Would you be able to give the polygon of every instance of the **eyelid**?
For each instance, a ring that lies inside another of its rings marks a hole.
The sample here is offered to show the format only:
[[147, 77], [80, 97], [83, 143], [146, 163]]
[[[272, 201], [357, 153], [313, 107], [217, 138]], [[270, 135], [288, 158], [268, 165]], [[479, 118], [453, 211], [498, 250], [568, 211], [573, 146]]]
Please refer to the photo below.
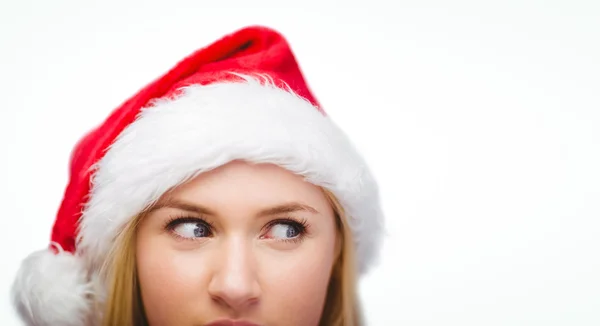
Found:
[[262, 228], [265, 229], [269, 229], [275, 225], [280, 224], [291, 224], [298, 225], [304, 228], [307, 228], [307, 225], [306, 220], [299, 220], [295, 218], [287, 217], [283, 217], [285, 218], [278, 218], [270, 221]]
[[172, 230], [176, 226], [183, 223], [201, 223], [207, 226], [212, 230], [214, 229], [214, 225], [209, 221], [204, 218], [199, 216], [195, 216], [184, 214], [177, 214], [170, 217], [166, 222], [163, 229]]

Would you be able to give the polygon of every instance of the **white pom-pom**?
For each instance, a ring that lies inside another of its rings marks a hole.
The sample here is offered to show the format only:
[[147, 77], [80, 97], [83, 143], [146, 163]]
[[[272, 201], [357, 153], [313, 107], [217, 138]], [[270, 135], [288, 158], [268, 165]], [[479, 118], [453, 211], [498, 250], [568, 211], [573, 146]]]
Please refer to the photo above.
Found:
[[57, 255], [48, 249], [35, 252], [28, 256], [22, 263], [12, 287], [12, 298], [19, 314], [28, 326], [77, 326], [86, 325], [89, 317], [90, 309], [89, 295], [91, 294], [91, 287], [87, 279], [87, 274], [84, 265], [79, 257], [64, 251], [59, 246]]

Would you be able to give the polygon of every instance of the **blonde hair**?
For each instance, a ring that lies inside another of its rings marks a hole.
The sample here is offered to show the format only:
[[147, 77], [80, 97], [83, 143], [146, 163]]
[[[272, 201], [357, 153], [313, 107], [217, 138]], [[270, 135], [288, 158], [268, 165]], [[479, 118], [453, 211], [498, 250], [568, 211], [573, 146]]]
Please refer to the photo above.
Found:
[[[103, 326], [125, 325], [148, 326], [143, 308], [137, 276], [135, 250], [135, 246], [137, 227], [144, 215], [143, 213], [132, 219], [118, 236], [105, 264], [101, 270], [101, 274], [108, 285], [108, 295], [103, 308], [103, 313], [98, 315]], [[319, 326], [359, 326], [363, 325], [356, 288], [357, 277], [352, 234], [347, 222], [347, 217], [340, 203], [330, 191], [323, 189], [324, 192], [334, 211], [338, 232], [338, 252], [336, 261], [333, 266], [325, 303]], [[98, 303], [98, 307], [103, 306]]]

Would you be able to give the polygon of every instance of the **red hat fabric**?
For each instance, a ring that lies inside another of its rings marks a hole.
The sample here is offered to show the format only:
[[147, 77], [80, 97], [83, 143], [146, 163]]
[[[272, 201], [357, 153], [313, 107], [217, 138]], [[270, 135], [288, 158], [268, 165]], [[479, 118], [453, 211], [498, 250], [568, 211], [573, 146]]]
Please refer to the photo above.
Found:
[[146, 106], [153, 99], [174, 96], [183, 87], [195, 84], [207, 84], [219, 81], [240, 79], [229, 72], [267, 74], [280, 83], [284, 82], [299, 95], [307, 99], [318, 108], [318, 103], [306, 84], [295, 59], [285, 39], [278, 33], [265, 28], [246, 28], [224, 38], [184, 59], [169, 72], [140, 91], [112, 113], [105, 122], [82, 139], [74, 150], [71, 163], [71, 179], [65, 193], [52, 234], [52, 241], [56, 242], [69, 251], [74, 251], [77, 222], [81, 215], [83, 203], [90, 189], [90, 180], [94, 164], [98, 162], [114, 139], [135, 119], [141, 108]]
[[248, 27], [233, 33], [190, 55], [165, 74], [141, 90], [111, 113], [107, 119], [78, 142], [71, 157], [70, 177], [52, 232], [50, 249], [31, 254], [23, 263], [13, 286], [13, 298], [21, 316], [31, 325], [83, 325], [91, 312], [90, 296], [102, 297], [105, 286], [98, 283], [98, 268], [104, 260], [117, 233], [136, 215], [167, 191], [198, 174], [238, 159], [261, 163], [274, 163], [302, 176], [312, 183], [327, 188], [337, 196], [349, 217], [349, 223], [354, 235], [359, 270], [364, 273], [375, 258], [382, 229], [382, 217], [376, 183], [364, 161], [344, 134], [325, 113], [312, 93], [285, 38], [276, 31], [263, 27]]

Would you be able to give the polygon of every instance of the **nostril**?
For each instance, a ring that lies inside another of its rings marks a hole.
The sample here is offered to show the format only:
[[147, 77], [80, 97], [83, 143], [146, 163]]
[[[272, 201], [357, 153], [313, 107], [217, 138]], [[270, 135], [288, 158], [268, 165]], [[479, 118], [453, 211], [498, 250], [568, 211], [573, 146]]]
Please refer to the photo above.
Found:
[[220, 297], [218, 296], [211, 295], [211, 298], [213, 302], [220, 306], [228, 306], [227, 302]]
[[246, 310], [259, 303], [259, 298], [254, 296], [225, 296], [211, 295], [212, 301], [219, 306], [235, 311], [241, 311]]

